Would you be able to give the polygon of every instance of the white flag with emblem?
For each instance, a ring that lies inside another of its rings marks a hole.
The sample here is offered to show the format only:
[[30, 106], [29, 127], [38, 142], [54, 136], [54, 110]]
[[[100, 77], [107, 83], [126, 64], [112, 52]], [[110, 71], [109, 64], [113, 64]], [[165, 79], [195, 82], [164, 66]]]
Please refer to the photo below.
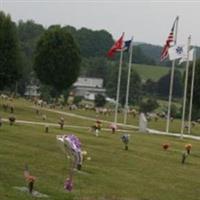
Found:
[[169, 48], [168, 52], [169, 54], [169, 58], [170, 60], [174, 60], [185, 57], [186, 55], [187, 57], [187, 49], [183, 46], [185, 45], [176, 45], [174, 46], [170, 48]]
[[[194, 53], [194, 48], [190, 50], [189, 53], [189, 61], [193, 61]], [[187, 61], [187, 54], [185, 55], [179, 60], [179, 64], [180, 64]]]

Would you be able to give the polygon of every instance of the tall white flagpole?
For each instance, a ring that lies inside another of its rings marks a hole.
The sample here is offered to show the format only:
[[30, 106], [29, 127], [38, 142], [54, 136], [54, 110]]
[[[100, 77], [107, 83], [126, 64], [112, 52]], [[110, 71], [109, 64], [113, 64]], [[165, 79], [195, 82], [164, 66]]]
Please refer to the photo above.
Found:
[[185, 112], [186, 106], [187, 90], [188, 79], [189, 63], [189, 56], [190, 46], [191, 40], [191, 36], [188, 37], [187, 52], [187, 59], [186, 66], [185, 81], [184, 93], [183, 102], [183, 108], [182, 115], [181, 130], [181, 140], [183, 137], [184, 128], [185, 122]]
[[192, 109], [193, 100], [194, 84], [195, 73], [196, 61], [196, 48], [194, 48], [193, 57], [193, 62], [192, 75], [191, 88], [190, 99], [189, 110], [188, 125], [188, 134], [191, 134], [191, 125]]
[[130, 46], [129, 57], [129, 61], [128, 72], [127, 85], [126, 96], [125, 107], [124, 120], [124, 124], [128, 123], [127, 122], [128, 107], [129, 101], [128, 102], [129, 98], [129, 94], [130, 84], [131, 68], [132, 64], [132, 59], [133, 43], [133, 37], [132, 37]]
[[114, 119], [114, 123], [117, 123], [118, 111], [119, 97], [120, 91], [121, 77], [122, 66], [123, 54], [123, 50], [121, 50], [120, 53], [120, 60], [119, 65], [118, 78], [117, 89], [116, 98], [115, 113]]
[[[168, 106], [167, 119], [166, 130], [167, 134], [169, 132], [169, 128], [171, 115], [171, 104], [172, 98], [173, 88], [174, 76], [175, 64], [175, 60], [173, 60], [172, 63], [171, 75], [170, 80], [170, 86], [169, 93]], [[177, 16], [176, 22], [175, 33], [174, 41], [174, 45], [176, 45], [177, 40], [178, 26], [179, 17]]]

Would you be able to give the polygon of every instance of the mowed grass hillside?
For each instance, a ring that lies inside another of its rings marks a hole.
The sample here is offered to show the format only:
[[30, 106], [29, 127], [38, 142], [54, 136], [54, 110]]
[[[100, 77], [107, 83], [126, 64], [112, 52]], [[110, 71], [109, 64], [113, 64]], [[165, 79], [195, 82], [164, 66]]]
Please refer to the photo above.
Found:
[[[14, 105], [14, 115], [17, 120], [23, 120], [39, 122], [46, 123], [53, 123], [57, 125], [61, 117], [63, 117], [65, 122], [66, 126], [70, 125], [77, 126], [91, 127], [95, 122], [97, 118], [108, 122], [102, 124], [102, 128], [108, 128], [111, 122], [113, 122], [114, 117], [114, 113], [105, 115], [103, 114], [97, 113], [94, 111], [82, 109], [74, 110], [70, 111], [66, 106], [62, 109], [58, 108], [54, 109], [50, 109], [47, 107], [43, 107], [35, 106], [32, 102], [22, 99], [15, 99], [12, 101], [3, 101], [1, 98], [0, 105], [7, 103], [13, 105]], [[148, 122], [148, 127], [156, 130], [165, 131], [166, 127], [166, 119], [159, 118], [158, 121], [152, 120]], [[181, 119], [174, 119], [170, 124], [170, 132], [180, 133], [181, 127]], [[133, 117], [133, 114], [128, 116], [127, 124], [137, 126], [139, 125], [139, 116]], [[194, 135], [200, 136], [200, 124], [196, 123], [191, 129], [191, 134]], [[12, 115], [9, 109], [6, 111], [0, 106], [0, 111], [1, 117], [6, 118]], [[118, 118], [118, 123], [123, 123], [124, 117], [124, 113], [119, 113]], [[86, 119], [82, 119], [78, 116], [88, 117], [90, 120]], [[43, 120], [43, 115], [46, 115], [46, 120]], [[39, 110], [39, 114], [35, 114], [37, 109]], [[40, 128], [44, 131], [44, 126]], [[185, 128], [185, 132], [187, 135], [187, 131]], [[163, 104], [167, 102], [162, 102]]]
[[[141, 77], [141, 79], [146, 81], [146, 80], [150, 79], [154, 81], [158, 81], [161, 77], [167, 74], [171, 68], [170, 67], [160, 66], [147, 65], [141, 64], [133, 64], [132, 68], [136, 70]], [[180, 69], [178, 69], [182, 72], [184, 70]]]
[[[78, 199], [110, 199], [153, 200], [200, 200], [200, 192], [199, 188], [200, 182], [200, 173], [199, 169], [200, 165], [200, 145], [199, 141], [191, 140], [182, 140], [178, 138], [143, 134], [133, 131], [130, 134], [130, 139], [129, 150], [125, 151], [122, 143], [120, 137], [122, 133], [118, 132], [112, 135], [110, 131], [102, 131], [99, 137], [97, 137], [87, 129], [64, 128], [64, 130], [60, 130], [59, 127], [51, 127], [49, 133], [45, 133], [42, 126], [34, 125], [15, 124], [11, 127], [8, 123], [4, 123], [0, 130], [0, 199], [5, 200], [25, 200], [34, 199], [30, 195], [19, 191], [13, 188], [15, 186], [22, 186], [26, 185], [23, 175], [24, 163], [28, 164], [33, 175], [37, 177], [35, 185], [35, 189], [40, 192], [49, 195], [49, 199], [57, 200]], [[92, 160], [85, 160], [81, 172], [75, 174], [74, 181], [74, 189], [70, 194], [63, 189], [63, 183], [69, 173], [70, 161], [56, 142], [56, 135], [61, 134], [68, 134], [72, 133], [79, 137], [82, 143], [82, 148], [87, 151]], [[33, 120], [43, 121], [31, 110], [29, 110], [29, 103], [21, 99], [17, 104], [15, 111], [19, 112], [18, 117], [23, 120], [23, 114], [20, 114], [20, 110], [25, 115], [24, 120]], [[187, 157], [185, 165], [181, 164], [181, 159], [185, 144], [192, 143], [192, 151], [191, 155]], [[68, 116], [68, 123], [72, 121], [74, 124], [87, 126], [93, 122]], [[57, 120], [61, 116], [53, 112], [49, 118], [47, 112], [47, 119], [51, 121]], [[170, 143], [170, 149], [165, 151], [161, 148], [163, 143]], [[2, 112], [3, 117], [6, 114]]]

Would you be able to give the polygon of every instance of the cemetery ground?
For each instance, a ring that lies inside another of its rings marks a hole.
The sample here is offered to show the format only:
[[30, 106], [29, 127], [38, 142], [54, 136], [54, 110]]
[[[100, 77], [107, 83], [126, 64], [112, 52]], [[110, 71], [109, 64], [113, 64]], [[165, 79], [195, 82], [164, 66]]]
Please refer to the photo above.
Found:
[[[200, 141], [165, 136], [161, 136], [139, 133], [137, 130], [131, 129], [130, 136], [129, 150], [125, 151], [120, 136], [124, 133], [118, 132], [112, 135], [111, 131], [102, 131], [97, 138], [88, 128], [94, 124], [94, 121], [57, 113], [45, 110], [42, 107], [39, 114], [36, 114], [36, 110], [31, 103], [22, 99], [12, 101], [14, 105], [14, 116], [19, 120], [57, 124], [61, 116], [65, 118], [65, 125], [74, 125], [88, 127], [83, 129], [66, 127], [62, 130], [55, 126], [49, 127], [49, 133], [45, 133], [43, 125], [16, 123], [10, 127], [9, 122], [4, 122], [0, 130], [0, 199], [5, 200], [22, 200], [35, 199], [28, 194], [12, 188], [16, 186], [21, 187], [26, 185], [23, 175], [24, 164], [28, 164], [32, 174], [37, 177], [35, 185], [35, 189], [40, 192], [48, 195], [51, 200], [84, 199], [90, 200], [97, 199], [107, 199], [111, 200], [115, 199], [148, 200], [196, 200], [200, 199], [200, 192], [199, 188], [200, 182], [200, 173], [199, 169], [200, 163]], [[69, 161], [56, 142], [56, 135], [74, 133], [81, 141], [83, 150], [87, 151], [88, 155], [92, 160], [85, 160], [81, 171], [76, 173], [74, 179], [74, 189], [71, 193], [64, 191], [63, 184], [69, 172]], [[192, 143], [192, 149], [191, 154], [186, 159], [185, 164], [181, 164], [182, 153], [188, 143]], [[96, 118], [94, 111], [86, 111], [80, 110], [72, 111], [66, 110], [69, 113]], [[164, 130], [165, 124], [165, 120], [159, 119], [156, 123], [153, 119], [150, 123], [150, 127]], [[180, 123], [177, 119], [171, 123], [172, 127], [171, 131], [179, 132]], [[3, 111], [1, 106], [0, 112], [2, 118], [7, 118], [11, 115], [9, 111]], [[129, 124], [137, 125], [138, 119], [131, 116], [129, 119]], [[113, 116], [108, 116], [98, 115], [98, 118], [110, 121], [112, 121]], [[200, 126], [197, 124], [193, 130], [193, 134], [200, 135]], [[168, 150], [163, 150], [162, 144], [169, 142], [170, 146]], [[109, 123], [103, 123], [103, 127], [107, 128]], [[121, 113], [118, 120], [123, 121]], [[42, 119], [42, 115], [46, 115], [46, 120]]]

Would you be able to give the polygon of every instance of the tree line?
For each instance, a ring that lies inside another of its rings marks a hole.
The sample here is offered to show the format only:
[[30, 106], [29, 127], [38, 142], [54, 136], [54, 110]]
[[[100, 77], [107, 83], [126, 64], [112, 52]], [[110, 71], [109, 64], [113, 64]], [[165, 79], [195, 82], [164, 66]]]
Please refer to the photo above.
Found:
[[[86, 28], [77, 29], [71, 26], [67, 26], [53, 25], [45, 29], [41, 24], [37, 24], [31, 20], [24, 22], [20, 20], [17, 24], [12, 21], [10, 16], [5, 14], [4, 12], [0, 12], [0, 90], [9, 90], [13, 91], [17, 88], [18, 92], [23, 95], [25, 90], [25, 86], [29, 84], [40, 84], [42, 91], [50, 96], [56, 96], [64, 92], [69, 90], [71, 86], [78, 76], [100, 77], [104, 79], [104, 85], [107, 90], [108, 97], [115, 98], [119, 56], [118, 55], [112, 60], [106, 59], [106, 51], [113, 45], [114, 41], [111, 34], [105, 30], [94, 31]], [[168, 97], [169, 78], [170, 74], [163, 76], [156, 82], [148, 79], [144, 84], [136, 71], [132, 70], [132, 77], [130, 85], [130, 103], [134, 105], [138, 104], [141, 100], [143, 96], [157, 96]], [[146, 55], [140, 45], [134, 47], [134, 63], [155, 64], [158, 62], [147, 55], [153, 52], [146, 50]], [[182, 77], [179, 71], [175, 71], [174, 96], [179, 98], [182, 97], [183, 83]], [[197, 61], [197, 69], [195, 87], [194, 102], [196, 110], [200, 110], [198, 101], [200, 90], [199, 85], [200, 67], [200, 63]], [[120, 102], [124, 105], [125, 98], [127, 70], [127, 63], [124, 63], [122, 76], [121, 93]], [[127, 60], [128, 55], [124, 54], [124, 59]]]

